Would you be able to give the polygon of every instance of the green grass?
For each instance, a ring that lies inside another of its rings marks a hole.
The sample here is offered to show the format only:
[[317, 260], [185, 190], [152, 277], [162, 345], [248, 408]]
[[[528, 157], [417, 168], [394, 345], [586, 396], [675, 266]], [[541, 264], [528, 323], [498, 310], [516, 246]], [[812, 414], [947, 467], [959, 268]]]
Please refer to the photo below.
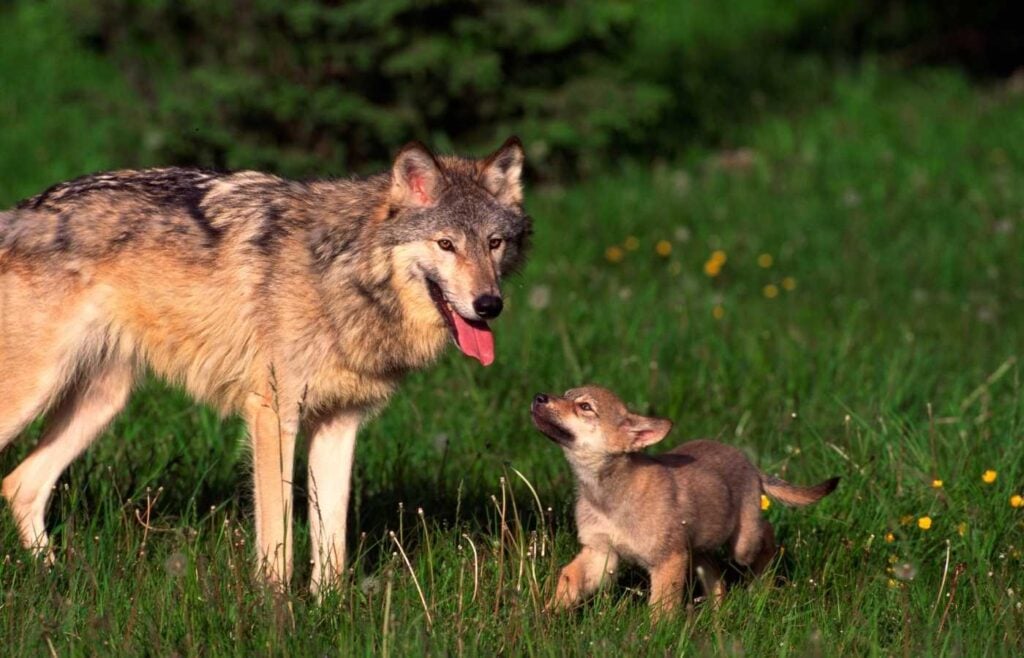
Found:
[[[755, 154], [751, 168], [715, 167], [715, 153], [696, 153], [684, 164], [625, 169], [573, 188], [530, 189], [529, 206], [537, 227], [536, 246], [524, 275], [509, 284], [509, 310], [496, 325], [499, 360], [487, 370], [452, 352], [435, 369], [412, 376], [385, 412], [362, 432], [357, 456], [350, 584], [318, 606], [304, 589], [310, 568], [300, 559], [292, 595], [275, 599], [252, 582], [253, 538], [243, 429], [157, 383], [147, 383], [103, 439], [71, 468], [58, 487], [50, 516], [60, 559], [47, 571], [20, 550], [9, 514], [0, 517], [0, 633], [6, 655], [501, 654], [588, 655], [695, 653], [762, 655], [1016, 655], [1024, 645], [1024, 612], [1020, 609], [1024, 510], [1010, 507], [1009, 496], [1024, 490], [1024, 396], [1021, 365], [1024, 288], [1024, 105], [1002, 89], [974, 89], [956, 75], [941, 72], [893, 75], [870, 65], [835, 82], [830, 104], [749, 127], [743, 138]], [[838, 492], [808, 510], [768, 510], [785, 551], [773, 579], [738, 583], [719, 612], [703, 606], [652, 629], [644, 603], [645, 577], [634, 571], [575, 613], [551, 617], [540, 612], [560, 567], [575, 551], [570, 473], [559, 452], [528, 424], [528, 401], [537, 390], [559, 391], [587, 381], [612, 386], [636, 409], [670, 416], [677, 425], [663, 447], [702, 435], [739, 445], [764, 469], [803, 484], [842, 474]], [[126, 164], [116, 155], [117, 123], [96, 106], [29, 89], [32, 67], [54, 67], [1, 39], [0, 62], [20, 61], [18, 125], [5, 127], [0, 158], [4, 205], [70, 174]], [[80, 74], [55, 86], [118, 85], [101, 61], [74, 60]], [[30, 450], [35, 431], [0, 454], [4, 473]], [[728, 256], [719, 277], [706, 277], [703, 263], [719, 248]], [[604, 253], [631, 235], [639, 247], [612, 264]], [[21, 146], [57, 134], [43, 158], [25, 154]], [[913, 581], [893, 580], [893, 562], [913, 564]], [[416, 583], [387, 533], [391, 531], [410, 558]], [[297, 527], [298, 556], [309, 550], [304, 521]], [[654, 253], [659, 239], [673, 246], [668, 258]], [[980, 479], [986, 468], [999, 471], [992, 485]], [[774, 257], [770, 269], [756, 264], [762, 252]], [[517, 471], [537, 488], [539, 507]], [[916, 522], [926, 514], [934, 523], [926, 532]], [[768, 284], [780, 287], [776, 298], [763, 295]], [[17, 34], [8, 21], [0, 36]]]

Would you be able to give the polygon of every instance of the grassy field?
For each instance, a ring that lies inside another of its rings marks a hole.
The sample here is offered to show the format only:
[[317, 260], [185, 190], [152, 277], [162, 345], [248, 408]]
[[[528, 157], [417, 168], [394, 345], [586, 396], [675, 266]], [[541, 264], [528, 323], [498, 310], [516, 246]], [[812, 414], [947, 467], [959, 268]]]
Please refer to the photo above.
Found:
[[[1011, 496], [1024, 493], [1024, 396], [1020, 358], [1024, 337], [1024, 102], [1008, 88], [975, 88], [950, 73], [889, 74], [871, 64], [835, 81], [830, 104], [749, 127], [740, 153], [695, 152], [689, 161], [630, 168], [569, 188], [531, 189], [528, 204], [537, 226], [536, 245], [525, 273], [508, 286], [508, 312], [497, 324], [498, 362], [486, 371], [452, 351], [438, 367], [410, 378], [387, 410], [363, 431], [357, 453], [350, 584], [318, 606], [304, 589], [310, 568], [300, 561], [292, 595], [268, 596], [251, 579], [253, 537], [243, 429], [158, 383], [147, 383], [102, 440], [62, 478], [51, 511], [59, 562], [47, 571], [19, 549], [10, 515], [0, 516], [0, 634], [6, 655], [500, 654], [1019, 655], [1024, 646], [1024, 509], [1011, 506]], [[553, 617], [540, 611], [561, 565], [575, 553], [570, 472], [558, 450], [529, 426], [528, 403], [535, 391], [559, 391], [584, 382], [608, 384], [638, 410], [670, 416], [677, 428], [656, 450], [707, 435], [740, 446], [764, 469], [803, 484], [841, 474], [839, 491], [809, 510], [768, 510], [785, 551], [772, 578], [738, 582], [719, 612], [701, 604], [671, 622], [651, 628], [644, 602], [646, 579], [633, 571], [574, 613]], [[74, 173], [122, 165], [117, 120], [88, 90], [117, 83], [103, 63], [75, 57], [53, 95], [36, 81], [46, 68], [18, 38], [26, 25], [0, 25], [0, 63], [17, 62], [22, 76], [0, 97], [0, 194], [4, 205]], [[5, 473], [29, 451], [39, 428], [0, 454]], [[303, 521], [296, 554], [309, 550]]]

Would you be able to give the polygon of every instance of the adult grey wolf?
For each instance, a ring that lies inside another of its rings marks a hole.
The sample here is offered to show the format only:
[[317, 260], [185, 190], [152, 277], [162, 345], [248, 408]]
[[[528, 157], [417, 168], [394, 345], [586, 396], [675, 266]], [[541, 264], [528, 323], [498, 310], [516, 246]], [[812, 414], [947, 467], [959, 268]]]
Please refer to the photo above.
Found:
[[612, 578], [621, 557], [637, 563], [651, 573], [651, 611], [657, 618], [676, 608], [691, 567], [701, 570], [706, 591], [717, 605], [726, 592], [712, 554], [721, 547], [739, 564], [761, 573], [777, 553], [772, 526], [761, 514], [761, 494], [766, 494], [787, 505], [800, 507], [820, 500], [836, 488], [838, 477], [811, 487], [799, 487], [761, 473], [738, 449], [710, 440], [689, 441], [661, 455], [649, 456], [637, 451], [663, 439], [673, 427], [669, 420], [632, 414], [613, 392], [590, 385], [568, 391], [564, 396], [537, 394], [532, 405], [532, 417], [539, 430], [562, 447], [577, 479], [576, 521], [582, 552], [561, 571], [556, 591], [549, 608], [567, 608]]
[[500, 279], [521, 264], [532, 225], [522, 207], [523, 148], [513, 137], [487, 159], [437, 157], [416, 142], [400, 150], [389, 172], [362, 179], [296, 182], [253, 171], [229, 174], [174, 168], [97, 174], [58, 184], [0, 216], [0, 449], [42, 413], [49, 421], [38, 447], [1, 483], [25, 545], [52, 560], [43, 518], [52, 487], [63, 470], [123, 407], [141, 368], [147, 367], [226, 413], [243, 413], [252, 442], [257, 546], [261, 575], [277, 586], [287, 585], [292, 567], [292, 474], [295, 436], [303, 427], [310, 438], [308, 489], [313, 550], [313, 590], [332, 584], [343, 568], [352, 457], [358, 425], [370, 413], [382, 407], [405, 374], [435, 361], [450, 335], [463, 352], [487, 365], [494, 359], [494, 339], [486, 323], [502, 311]]

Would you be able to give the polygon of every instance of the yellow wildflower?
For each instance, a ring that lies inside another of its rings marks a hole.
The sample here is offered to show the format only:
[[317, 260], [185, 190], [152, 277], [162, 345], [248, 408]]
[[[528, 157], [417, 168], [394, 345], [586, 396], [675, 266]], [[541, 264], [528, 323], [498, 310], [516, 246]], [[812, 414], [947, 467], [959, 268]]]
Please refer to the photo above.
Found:
[[1019, 508], [1024, 507], [1024, 497], [1018, 494], [1016, 494], [1010, 497], [1010, 505], [1015, 508]]
[[624, 246], [626, 250], [631, 251], [635, 251], [639, 246], [639, 240], [634, 236], [628, 236], [624, 242]]
[[788, 276], [783, 278], [781, 284], [784, 289], [788, 291], [792, 291], [797, 287], [797, 283], [795, 277]]
[[887, 543], [891, 543], [895, 541], [895, 537], [893, 533], [891, 532], [887, 532], [884, 539]]
[[672, 245], [669, 241], [665, 240], [661, 240], [657, 242], [655, 249], [657, 254], [662, 257], [667, 257], [671, 254], [672, 250]]
[[763, 511], [765, 511], [769, 509], [771, 505], [771, 501], [766, 495], [762, 494], [760, 498], [760, 506]]
[[712, 259], [710, 259], [704, 263], [704, 271], [707, 276], [712, 277], [716, 277], [721, 273], [722, 265], [720, 262]]
[[612, 263], [618, 263], [622, 261], [624, 257], [624, 253], [621, 247], [615, 245], [608, 247], [605, 251], [605, 256], [608, 261]]
[[929, 530], [932, 525], [932, 519], [928, 516], [923, 516], [918, 519], [917, 523], [919, 528], [923, 530]]
[[773, 284], [769, 284], [763, 287], [763, 294], [765, 298], [772, 299], [778, 296], [779, 290], [777, 286]]
[[943, 488], [944, 484], [943, 480], [939, 479], [933, 479], [931, 485], [933, 488], [938, 489]]
[[995, 482], [997, 478], [997, 471], [990, 469], [984, 472], [982, 476], [983, 482], [987, 484], [991, 484]]
[[721, 305], [715, 305], [712, 310], [712, 315], [715, 320], [720, 320], [724, 317], [725, 313], [724, 307]]
[[909, 525], [914, 519], [913, 515], [905, 515], [900, 518], [900, 525], [902, 526]]
[[896, 580], [892, 578], [889, 578], [887, 582], [888, 587], [892, 589], [896, 589], [900, 587], [900, 583]]
[[773, 263], [773, 257], [769, 253], [763, 253], [758, 256], [757, 260], [757, 264], [762, 268], [766, 269], [771, 267]]
[[966, 522], [962, 522], [957, 525], [957, 531], [960, 536], [964, 536], [967, 532], [968, 526]]
[[727, 256], [724, 250], [715, 250], [711, 255], [710, 260], [717, 262], [721, 265], [725, 264], [727, 260]]

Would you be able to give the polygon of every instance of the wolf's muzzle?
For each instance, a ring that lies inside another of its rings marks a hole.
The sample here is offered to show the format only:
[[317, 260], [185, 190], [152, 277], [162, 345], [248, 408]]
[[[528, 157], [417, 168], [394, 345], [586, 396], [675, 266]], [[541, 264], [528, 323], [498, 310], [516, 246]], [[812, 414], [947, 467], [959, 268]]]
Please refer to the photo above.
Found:
[[486, 320], [495, 318], [500, 314], [503, 308], [503, 302], [501, 297], [487, 294], [479, 296], [474, 300], [473, 305], [474, 310], [480, 318]]

